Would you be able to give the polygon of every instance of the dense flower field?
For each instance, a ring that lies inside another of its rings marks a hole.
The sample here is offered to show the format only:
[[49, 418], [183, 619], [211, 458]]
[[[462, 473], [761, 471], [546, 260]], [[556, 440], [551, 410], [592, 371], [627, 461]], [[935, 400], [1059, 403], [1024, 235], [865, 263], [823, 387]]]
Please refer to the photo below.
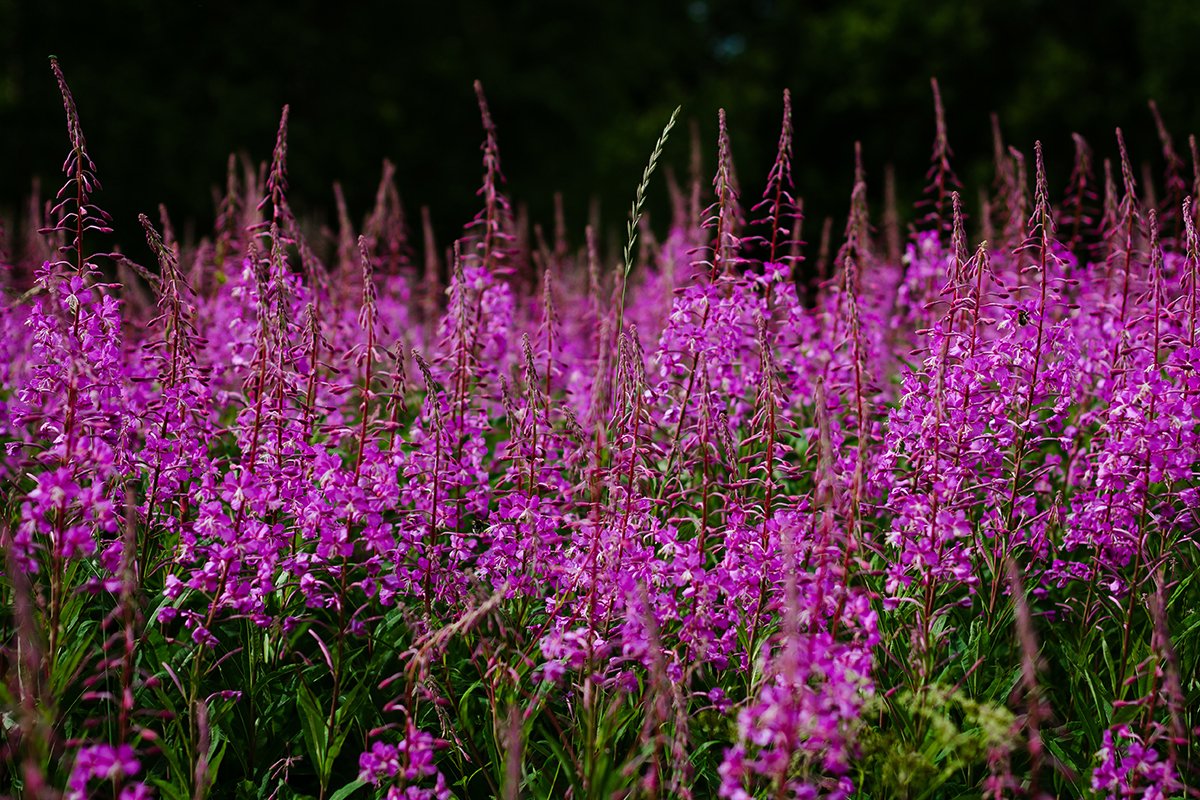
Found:
[[101, 254], [109, 223], [76, 107], [55, 61], [70, 134], [65, 186], [24, 231], [0, 239], [0, 479], [3, 483], [0, 792], [24, 798], [443, 798], [1197, 797], [1200, 714], [1200, 426], [1196, 140], [1188, 169], [1162, 123], [1159, 187], [1137, 180], [1121, 135], [1101, 170], [1080, 138], [1065, 192], [1048, 187], [1040, 143], [1024, 153], [996, 139], [996, 178], [965, 221], [939, 101], [928, 192], [907, 235], [893, 205], [874, 218], [860, 165], [841, 244], [804, 245], [792, 174], [791, 109], [787, 94], [777, 158], [760, 195], [740, 192], [723, 113], [714, 180], [669, 181], [674, 217], [653, 230], [641, 212], [676, 117], [672, 116], [637, 188], [623, 252], [604, 255], [592, 228], [574, 245], [560, 221], [550, 238], [516, 218], [504, 193], [496, 133], [480, 88], [484, 132], [481, 211], [449, 251], [438, 250], [425, 213], [423, 247], [416, 247], [388, 164], [372, 212], [357, 226], [339, 200], [339, 230], [325, 233], [295, 217], [288, 203], [286, 107], [270, 165], [231, 164], [212, 237], [181, 244], [164, 212], [143, 220], [145, 253]]

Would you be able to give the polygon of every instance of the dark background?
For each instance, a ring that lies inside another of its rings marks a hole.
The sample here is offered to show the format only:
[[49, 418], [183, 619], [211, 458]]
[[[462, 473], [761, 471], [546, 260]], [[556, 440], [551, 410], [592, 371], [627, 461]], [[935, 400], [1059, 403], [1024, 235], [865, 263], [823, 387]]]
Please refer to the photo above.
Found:
[[[269, 157], [281, 105], [291, 103], [291, 200], [300, 213], [333, 221], [331, 183], [342, 181], [356, 221], [369, 210], [383, 157], [393, 159], [411, 223], [422, 204], [430, 205], [443, 247], [477, 211], [481, 133], [471, 80], [483, 80], [496, 123], [509, 194], [549, 227], [555, 190], [565, 192], [568, 227], [578, 243], [592, 197], [599, 199], [606, 228], [619, 229], [651, 146], [674, 105], [683, 104], [683, 119], [664, 157], [681, 176], [688, 174], [688, 120], [697, 121], [705, 147], [704, 180], [712, 178], [717, 108], [727, 108], [738, 174], [748, 202], [760, 193], [778, 135], [781, 91], [789, 86], [795, 101], [797, 191], [806, 198], [810, 220], [845, 213], [853, 166], [853, 140], [862, 140], [872, 200], [879, 203], [884, 164], [896, 164], [902, 211], [919, 195], [934, 133], [929, 77], [941, 79], [956, 167], [973, 202], [977, 185], [991, 181], [989, 112], [999, 112], [1007, 141], [1030, 154], [1034, 138], [1043, 139], [1053, 186], [1063, 186], [1072, 162], [1071, 131], [1084, 133], [1101, 158], [1115, 155], [1114, 125], [1124, 126], [1136, 161], [1163, 162], [1146, 101], [1155, 97], [1186, 161], [1187, 133], [1200, 131], [1196, 47], [1200, 39], [1200, 1], [1076, 2], [1069, 0], [847, 0], [803, 3], [785, 0], [696, 0], [674, 3], [460, 0], [421, 2], [317, 2], [257, 3], [133, 0], [88, 3], [0, 0], [0, 216], [19, 215], [35, 173], [50, 192], [62, 181], [58, 169], [68, 148], [62, 109], [47, 58], [57, 54], [72, 89], [104, 190], [95, 199], [113, 215], [118, 242], [132, 255], [146, 257], [135, 215], [166, 203], [180, 231], [191, 221], [202, 234], [213, 224], [212, 188], [223, 184], [227, 153], [243, 149], [257, 160]], [[666, 191], [657, 176], [651, 199], [661, 227]]]

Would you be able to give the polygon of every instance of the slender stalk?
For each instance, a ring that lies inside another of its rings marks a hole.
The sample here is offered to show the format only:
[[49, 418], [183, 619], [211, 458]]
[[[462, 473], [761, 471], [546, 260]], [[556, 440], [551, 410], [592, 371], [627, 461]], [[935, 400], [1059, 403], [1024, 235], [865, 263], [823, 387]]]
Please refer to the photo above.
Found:
[[625, 298], [628, 281], [634, 267], [634, 249], [637, 239], [646, 195], [651, 177], [656, 168], [671, 131], [681, 110], [681, 106], [677, 106], [662, 131], [654, 147], [635, 194], [626, 228], [626, 241], [623, 252], [624, 259], [622, 287], [617, 309], [617, 325], [615, 331], [619, 335], [623, 329]]

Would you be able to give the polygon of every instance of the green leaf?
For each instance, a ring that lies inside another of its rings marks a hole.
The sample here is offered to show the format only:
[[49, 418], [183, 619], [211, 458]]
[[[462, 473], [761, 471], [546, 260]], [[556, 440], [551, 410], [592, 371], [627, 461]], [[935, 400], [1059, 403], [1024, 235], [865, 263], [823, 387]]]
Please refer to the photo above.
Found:
[[[1077, 775], [1081, 775], [1083, 771], [1080, 766], [1065, 752], [1055, 737], [1043, 737], [1042, 741], [1046, 748], [1059, 762]], [[1073, 796], [1080, 797], [1079, 792]]]
[[[94, 623], [72, 620], [76, 624], [63, 624], [64, 636], [60, 639], [54, 672], [50, 677], [49, 685], [52, 696], [63, 699], [68, 693], [68, 688], [78, 673], [80, 666], [88, 655], [95, 638], [97, 627]], [[64, 611], [64, 619], [68, 619], [67, 615], [76, 613], [75, 604], [69, 604]]]
[[538, 744], [543, 744], [548, 747], [559, 770], [564, 773], [571, 787], [571, 793], [578, 797], [584, 797], [583, 783], [577, 769], [574, 761], [567, 752], [559, 740], [556, 732], [544, 730], [545, 735], [538, 740]]
[[329, 751], [325, 756], [329, 761], [331, 767], [338, 754], [342, 752], [342, 745], [346, 744], [346, 738], [354, 727], [352, 723], [347, 725], [347, 721], [353, 723], [354, 719], [355, 706], [358, 706], [358, 699], [363, 684], [359, 684], [347, 698], [343, 698], [342, 702], [335, 713], [336, 723], [334, 727], [334, 737], [329, 743]]
[[229, 742], [228, 736], [218, 727], [214, 726], [212, 729], [212, 736], [207, 759], [209, 775], [214, 781], [222, 761], [227, 751], [227, 746]]
[[191, 793], [189, 788], [185, 786], [180, 786], [163, 779], [155, 778], [153, 781], [157, 789], [160, 796], [166, 800], [191, 800]]
[[329, 796], [328, 800], [344, 800], [368, 783], [360, 779], [357, 779], [339, 789]]
[[317, 769], [318, 775], [323, 776], [327, 774], [326, 756], [328, 743], [327, 739], [328, 733], [325, 716], [320, 709], [318, 702], [312, 691], [302, 679], [298, 684], [297, 699], [297, 707], [300, 713], [303, 734], [309, 755]]
[[1107, 668], [1110, 686], [1114, 686], [1118, 685], [1119, 679], [1117, 675], [1117, 669], [1112, 654], [1108, 645], [1107, 639], [1101, 637], [1100, 641], [1103, 658]]

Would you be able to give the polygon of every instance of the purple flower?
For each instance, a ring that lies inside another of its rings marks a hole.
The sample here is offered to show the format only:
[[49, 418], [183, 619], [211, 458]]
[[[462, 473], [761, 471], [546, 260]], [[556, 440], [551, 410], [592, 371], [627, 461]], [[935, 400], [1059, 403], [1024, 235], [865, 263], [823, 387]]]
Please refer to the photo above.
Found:
[[1165, 800], [1184, 788], [1173, 764], [1162, 759], [1157, 750], [1147, 744], [1125, 724], [1107, 729], [1103, 735], [1103, 745], [1096, 755], [1100, 762], [1093, 770], [1091, 787], [1098, 792], [1103, 792], [1106, 800], [1135, 797], [1151, 800]]
[[[87, 787], [92, 780], [114, 781], [120, 782], [125, 778], [135, 776], [140, 770], [140, 764], [132, 747], [126, 743], [115, 747], [107, 744], [98, 744], [82, 747], [76, 755], [75, 763], [68, 779], [66, 795], [67, 800], [84, 800], [88, 795]], [[149, 796], [147, 788], [139, 784], [133, 784], [122, 790], [121, 798], [143, 798]]]
[[[395, 744], [377, 740], [371, 743], [371, 748], [360, 755], [359, 764], [359, 778], [377, 787], [388, 786], [388, 798], [394, 797], [416, 800], [449, 800], [451, 795], [442, 773], [437, 769], [434, 759], [435, 749], [443, 744], [428, 733], [417, 729], [410, 720], [406, 725], [404, 738]], [[428, 785], [432, 777], [433, 787]]]

